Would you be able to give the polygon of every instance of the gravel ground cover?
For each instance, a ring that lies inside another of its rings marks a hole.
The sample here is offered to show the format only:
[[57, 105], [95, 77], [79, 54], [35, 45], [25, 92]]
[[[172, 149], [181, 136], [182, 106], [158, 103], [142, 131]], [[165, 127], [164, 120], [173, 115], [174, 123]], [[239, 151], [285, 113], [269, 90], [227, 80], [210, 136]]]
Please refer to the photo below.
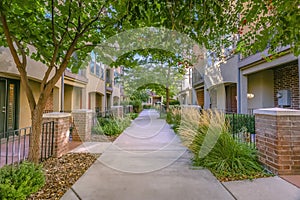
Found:
[[46, 178], [46, 184], [37, 192], [31, 195], [28, 199], [32, 200], [43, 199], [60, 199], [64, 194], [85, 172], [96, 160], [100, 156], [99, 154], [83, 153], [68, 153], [59, 158], [50, 158], [46, 160], [42, 163]]

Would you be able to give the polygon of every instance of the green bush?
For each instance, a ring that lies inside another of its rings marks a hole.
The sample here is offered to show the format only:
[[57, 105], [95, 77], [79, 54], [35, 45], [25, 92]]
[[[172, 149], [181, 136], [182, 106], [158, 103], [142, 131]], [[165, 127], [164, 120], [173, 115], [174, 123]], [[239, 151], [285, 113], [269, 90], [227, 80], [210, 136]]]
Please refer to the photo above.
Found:
[[200, 113], [198, 110], [189, 110], [187, 116], [182, 117], [181, 124], [179, 128], [179, 133], [184, 143], [194, 155], [194, 164], [197, 166], [202, 166], [209, 169], [219, 180], [223, 181], [245, 179], [249, 179], [267, 176], [257, 158], [257, 153], [255, 149], [251, 148], [246, 144], [238, 141], [234, 138], [230, 132], [230, 127], [225, 115], [217, 111], [209, 110], [204, 110]]
[[257, 154], [255, 150], [251, 148], [249, 148], [246, 144], [238, 142], [234, 139], [230, 133], [225, 132], [220, 134], [218, 140], [209, 153], [203, 158], [199, 158], [198, 154], [201, 146], [203, 143], [204, 137], [205, 135], [200, 134], [195, 138], [194, 145], [197, 145], [199, 147], [197, 152], [195, 152], [194, 163], [196, 165], [205, 167], [211, 170], [216, 177], [220, 179], [227, 179], [225, 178], [233, 179], [237, 179], [240, 177], [250, 178], [263, 173], [263, 169], [259, 163], [257, 158]]
[[143, 105], [143, 109], [151, 109], [153, 107], [150, 105]]
[[5, 166], [0, 169], [0, 199], [8, 200], [9, 199], [25, 199], [31, 194], [38, 191], [45, 183], [45, 178], [42, 169], [41, 165], [36, 165], [32, 163], [27, 162], [23, 162], [18, 166]]
[[98, 121], [97, 125], [94, 127], [93, 126], [93, 131], [98, 134], [104, 134], [109, 136], [118, 135], [122, 133], [129, 125], [130, 127], [131, 119], [129, 116], [127, 116], [123, 118], [99, 118]]
[[138, 117], [138, 113], [128, 113], [127, 115], [129, 118], [133, 120]]
[[180, 108], [173, 108], [171, 109], [167, 112], [166, 121], [168, 124], [172, 124], [174, 126], [172, 126], [175, 132], [177, 132], [178, 127], [180, 126], [181, 120], [181, 112]]
[[142, 101], [140, 100], [132, 100], [130, 103], [130, 105], [134, 106], [133, 107], [133, 111], [136, 113], [138, 113], [142, 111]]
[[[170, 99], [169, 101], [169, 105], [180, 105], [180, 101], [174, 99]], [[166, 101], [164, 99], [163, 104], [165, 104], [166, 106]]]

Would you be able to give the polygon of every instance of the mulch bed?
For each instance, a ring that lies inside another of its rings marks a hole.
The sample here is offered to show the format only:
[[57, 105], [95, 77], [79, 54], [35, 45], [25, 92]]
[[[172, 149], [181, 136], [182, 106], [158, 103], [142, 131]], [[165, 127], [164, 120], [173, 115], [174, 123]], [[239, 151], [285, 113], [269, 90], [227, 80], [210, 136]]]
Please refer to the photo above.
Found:
[[46, 183], [39, 191], [31, 195], [28, 199], [60, 199], [64, 194], [85, 172], [96, 160], [100, 156], [99, 154], [83, 153], [68, 153], [59, 158], [50, 158], [42, 163], [44, 171], [45, 171]]

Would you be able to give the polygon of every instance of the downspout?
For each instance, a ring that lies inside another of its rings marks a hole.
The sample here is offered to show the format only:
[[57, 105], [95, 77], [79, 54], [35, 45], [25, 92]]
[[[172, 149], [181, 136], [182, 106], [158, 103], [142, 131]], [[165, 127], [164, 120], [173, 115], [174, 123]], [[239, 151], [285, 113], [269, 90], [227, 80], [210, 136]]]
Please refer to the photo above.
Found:
[[107, 71], [107, 67], [105, 64], [104, 77], [104, 87], [105, 85], [104, 90], [104, 113], [106, 113], [107, 105], [107, 93], [106, 95], [107, 87], [107, 82], [106, 84], [107, 77], [107, 73], [106, 69]]
[[238, 84], [237, 82], [238, 90], [238, 96], [237, 94], [238, 98], [237, 96], [238, 106], [238, 113], [241, 113], [241, 88], [240, 81], [241, 83], [240, 78], [240, 70], [238, 67], [238, 78], [237, 76], [238, 80]]
[[61, 107], [60, 112], [64, 112], [64, 71], [61, 78]]

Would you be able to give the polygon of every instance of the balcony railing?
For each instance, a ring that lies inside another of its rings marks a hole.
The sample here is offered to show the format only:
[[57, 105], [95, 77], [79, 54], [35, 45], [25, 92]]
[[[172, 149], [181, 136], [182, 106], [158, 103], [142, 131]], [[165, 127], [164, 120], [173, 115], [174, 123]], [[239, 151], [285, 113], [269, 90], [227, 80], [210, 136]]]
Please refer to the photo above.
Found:
[[192, 85], [194, 86], [198, 84], [200, 84], [204, 82], [204, 78], [203, 77], [197, 70], [193, 70], [192, 77]]
[[111, 80], [106, 80], [106, 84], [105, 82], [106, 86], [106, 90], [112, 92], [113, 90], [113, 85]]

